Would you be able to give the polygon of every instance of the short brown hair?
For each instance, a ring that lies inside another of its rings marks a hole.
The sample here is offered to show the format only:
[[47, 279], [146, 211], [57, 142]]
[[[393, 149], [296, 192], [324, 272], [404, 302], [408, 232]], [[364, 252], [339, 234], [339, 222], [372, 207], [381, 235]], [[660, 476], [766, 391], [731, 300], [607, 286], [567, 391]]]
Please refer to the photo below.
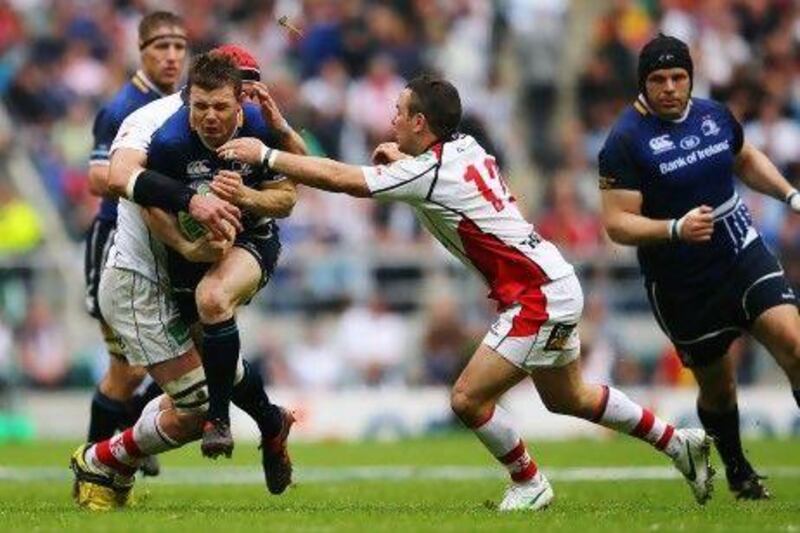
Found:
[[184, 20], [179, 16], [171, 12], [165, 11], [157, 11], [145, 15], [141, 20], [138, 27], [138, 36], [140, 47], [146, 46], [153, 33], [158, 29], [162, 27], [176, 27], [185, 28]]
[[231, 58], [225, 55], [211, 52], [198, 55], [193, 61], [189, 71], [187, 87], [196, 86], [208, 91], [218, 89], [227, 86], [232, 86], [235, 94], [238, 97], [242, 90], [242, 79], [240, 70]]
[[425, 74], [412, 79], [405, 87], [411, 91], [411, 97], [409, 103], [409, 112], [413, 114], [420, 113], [424, 115], [433, 134], [440, 140], [445, 140], [451, 137], [456, 133], [462, 118], [462, 108], [458, 90], [448, 81], [438, 77]]

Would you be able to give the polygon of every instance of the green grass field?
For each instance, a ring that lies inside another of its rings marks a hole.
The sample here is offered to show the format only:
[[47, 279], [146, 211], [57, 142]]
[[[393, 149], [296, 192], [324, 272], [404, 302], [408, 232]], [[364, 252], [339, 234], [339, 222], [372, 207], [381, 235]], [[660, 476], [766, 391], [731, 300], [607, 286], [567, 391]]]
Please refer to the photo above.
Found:
[[77, 443], [45, 443], [0, 446], [0, 530], [150, 531], [321, 531], [599, 531], [800, 531], [800, 441], [771, 440], [747, 442], [753, 462], [771, 476], [767, 483], [775, 495], [769, 502], [736, 502], [721, 478], [717, 480], [715, 498], [705, 507], [696, 506], [685, 483], [666, 468], [669, 463], [642, 443], [622, 437], [609, 440], [535, 443], [529, 446], [541, 468], [550, 478], [557, 495], [553, 506], [542, 513], [500, 514], [493, 510], [507, 481], [469, 433], [443, 437], [390, 443], [329, 443], [293, 445], [292, 451], [296, 469], [296, 484], [281, 497], [270, 496], [263, 487], [255, 446], [239, 445], [233, 459], [214, 462], [201, 459], [197, 445], [163, 456], [164, 474], [155, 480], [137, 480], [138, 506], [127, 510], [98, 515], [75, 509], [69, 495], [71, 478], [65, 464]]

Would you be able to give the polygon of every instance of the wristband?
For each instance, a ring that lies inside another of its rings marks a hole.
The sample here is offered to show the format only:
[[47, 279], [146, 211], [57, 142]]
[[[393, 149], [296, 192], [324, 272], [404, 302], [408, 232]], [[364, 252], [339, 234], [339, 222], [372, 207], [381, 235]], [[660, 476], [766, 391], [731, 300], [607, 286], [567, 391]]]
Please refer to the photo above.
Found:
[[680, 238], [678, 228], [678, 219], [671, 219], [669, 222], [669, 237], [671, 241], [678, 241]]
[[789, 205], [792, 210], [796, 212], [800, 212], [800, 193], [797, 189], [793, 189], [785, 196], [785, 202]]
[[270, 147], [263, 145], [261, 151], [261, 158], [262, 166], [266, 167], [267, 169], [271, 169], [274, 164], [277, 157], [279, 151]]
[[158, 207], [176, 214], [182, 211], [188, 211], [191, 198], [196, 194], [193, 189], [172, 178], [151, 170], [143, 170], [133, 180], [133, 186], [129, 183], [132, 193], [129, 198], [140, 206], [147, 207]]

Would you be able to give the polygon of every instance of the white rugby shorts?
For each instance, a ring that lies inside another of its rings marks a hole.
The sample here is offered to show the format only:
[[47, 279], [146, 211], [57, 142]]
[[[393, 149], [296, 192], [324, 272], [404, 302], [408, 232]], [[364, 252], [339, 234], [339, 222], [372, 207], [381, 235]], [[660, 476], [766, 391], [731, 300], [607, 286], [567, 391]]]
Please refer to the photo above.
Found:
[[107, 267], [102, 274], [99, 289], [99, 303], [104, 318], [117, 334], [123, 346], [125, 355], [130, 365], [147, 366], [177, 358], [191, 349], [193, 344], [188, 327], [181, 318], [167, 280], [157, 283], [134, 271], [112, 267]]
[[573, 274], [547, 283], [522, 296], [519, 302], [502, 311], [483, 340], [483, 343], [496, 351], [504, 358], [521, 369], [528, 371], [541, 367], [558, 367], [563, 366], [577, 359], [580, 353], [580, 343], [577, 327], [583, 308], [583, 293], [577, 277]]

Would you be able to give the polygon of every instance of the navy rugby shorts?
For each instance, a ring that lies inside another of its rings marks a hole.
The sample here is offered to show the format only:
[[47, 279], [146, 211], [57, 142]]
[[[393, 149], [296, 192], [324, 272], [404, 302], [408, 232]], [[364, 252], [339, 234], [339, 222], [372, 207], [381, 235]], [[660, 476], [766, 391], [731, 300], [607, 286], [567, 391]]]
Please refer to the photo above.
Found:
[[84, 259], [85, 305], [90, 315], [96, 319], [103, 320], [98, 300], [98, 291], [101, 274], [105, 265], [109, 250], [113, 242], [113, 238], [116, 231], [116, 221], [104, 220], [96, 217], [93, 221], [86, 236], [86, 242]]
[[[241, 248], [251, 254], [256, 260], [261, 270], [261, 278], [256, 292], [262, 289], [268, 282], [274, 272], [281, 250], [281, 246], [278, 227], [273, 220], [255, 228], [248, 229], [237, 236], [233, 246]], [[170, 261], [170, 277], [172, 281], [174, 294], [181, 316], [186, 322], [191, 324], [199, 320], [194, 291], [197, 286], [209, 268], [210, 264], [200, 263], [191, 263], [181, 258], [175, 261], [171, 252]]]
[[719, 282], [691, 288], [665, 287], [651, 281], [645, 282], [651, 308], [661, 328], [674, 344], [684, 365], [688, 367], [700, 367], [709, 365], [726, 354], [732, 342], [748, 329], [763, 312], [773, 307], [784, 304], [797, 304], [795, 294], [788, 282], [778, 261], [759, 238], [740, 252], [730, 270]]

